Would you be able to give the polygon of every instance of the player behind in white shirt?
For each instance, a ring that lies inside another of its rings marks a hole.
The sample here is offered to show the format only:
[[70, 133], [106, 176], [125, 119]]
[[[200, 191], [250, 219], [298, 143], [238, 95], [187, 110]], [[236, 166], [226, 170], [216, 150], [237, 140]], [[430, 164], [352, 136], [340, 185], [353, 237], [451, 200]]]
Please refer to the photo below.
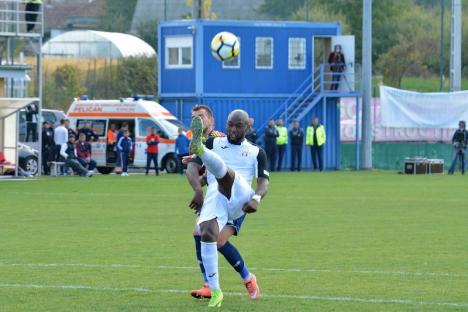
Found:
[[[192, 140], [190, 146], [190, 153], [199, 157], [208, 170], [208, 188], [198, 222], [201, 233], [201, 254], [211, 292], [211, 299], [208, 306], [213, 307], [221, 306], [223, 296], [219, 282], [217, 242], [220, 233], [229, 220], [235, 220], [247, 213], [253, 213], [257, 211], [257, 206], [268, 191], [269, 179], [269, 174], [266, 168], [266, 154], [261, 148], [247, 141], [244, 136], [249, 129], [249, 116], [244, 110], [235, 110], [229, 114], [227, 125], [227, 137], [210, 138], [204, 146], [202, 142], [203, 134], [203, 123], [200, 117], [193, 117], [192, 122]], [[251, 284], [253, 288], [249, 293], [252, 299], [258, 298], [260, 293], [255, 276], [250, 274]], [[257, 186], [255, 191], [251, 188], [253, 177], [257, 177]]]

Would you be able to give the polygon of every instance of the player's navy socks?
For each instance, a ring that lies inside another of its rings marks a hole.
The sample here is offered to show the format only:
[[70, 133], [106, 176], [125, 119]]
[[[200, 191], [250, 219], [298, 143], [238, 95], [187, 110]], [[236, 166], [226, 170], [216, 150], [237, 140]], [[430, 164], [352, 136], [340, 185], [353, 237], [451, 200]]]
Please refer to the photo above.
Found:
[[242, 257], [236, 247], [234, 246], [228, 241], [221, 247], [218, 250], [225, 258], [231, 265], [240, 275], [243, 280], [246, 281], [250, 278], [250, 273], [247, 267], [244, 262]]
[[205, 269], [202, 261], [201, 252], [201, 236], [197, 235], [194, 235], [195, 244], [197, 261], [198, 261], [200, 268], [204, 281], [204, 283], [208, 283], [208, 278], [207, 280]]

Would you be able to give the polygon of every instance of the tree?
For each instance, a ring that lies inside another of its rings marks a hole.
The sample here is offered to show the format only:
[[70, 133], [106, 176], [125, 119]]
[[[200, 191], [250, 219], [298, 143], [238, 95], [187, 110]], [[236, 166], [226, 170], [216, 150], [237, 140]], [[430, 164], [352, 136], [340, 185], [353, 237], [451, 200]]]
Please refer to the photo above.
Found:
[[[385, 52], [381, 54], [379, 60], [376, 65], [377, 70], [383, 74], [385, 84], [397, 87], [401, 87], [401, 82], [409, 66], [415, 66], [433, 73], [438, 73], [439, 67], [439, 25], [434, 26], [433, 20], [438, 18], [439, 12], [419, 6], [413, 6], [400, 14], [400, 23], [397, 43]], [[448, 51], [450, 42], [445, 42], [444, 50]], [[445, 25], [446, 28], [444, 32], [447, 33], [449, 25]], [[446, 57], [446, 62], [448, 62], [448, 53], [445, 53]]]
[[301, 8], [304, 7], [305, 0], [290, 0], [286, 1], [282, 0], [264, 0], [264, 3], [260, 7], [260, 11], [272, 17], [282, 19], [287, 19]]
[[128, 96], [134, 94], [138, 94], [153, 95], [157, 94], [157, 65], [156, 58], [134, 57], [122, 60], [117, 69], [116, 76], [116, 86], [120, 96]]
[[[310, 21], [321, 22], [340, 21], [341, 25], [341, 30], [342, 34], [351, 34], [351, 28], [346, 17], [343, 14], [330, 12], [324, 5], [321, 4], [313, 7], [309, 7], [308, 17]], [[306, 16], [306, 7], [302, 7], [292, 14], [291, 19], [301, 21], [305, 20]]]
[[[292, 0], [288, 1], [278, 0], [264, 0], [261, 10], [266, 13], [278, 18], [287, 18], [293, 16], [305, 8], [305, 1], [308, 1], [308, 6], [313, 18], [321, 18], [318, 14], [314, 14], [316, 10], [319, 12], [327, 12], [328, 17], [333, 18], [341, 18], [337, 21], [341, 21], [344, 25], [349, 25], [349, 30], [356, 38], [356, 61], [360, 62], [361, 55], [362, 29], [362, 1], [352, 0]], [[399, 20], [401, 13], [407, 11], [410, 7], [414, 5], [413, 0], [400, 0], [396, 1], [373, 1], [373, 61], [376, 62], [381, 54], [386, 52], [393, 46], [398, 43], [398, 36], [400, 24]]]
[[136, 32], [136, 36], [137, 36], [144, 41], [150, 45], [156, 50], [157, 50], [157, 25], [158, 23], [156, 19], [155, 19], [140, 24], [137, 29]]
[[106, 14], [102, 18], [101, 24], [101, 28], [103, 31], [118, 32], [127, 33], [130, 29], [132, 20], [137, 1], [138, 0], [106, 0]]
[[56, 69], [52, 77], [46, 75], [44, 82], [44, 107], [61, 109], [66, 111], [73, 99], [86, 93], [86, 89], [83, 84], [81, 74], [78, 68], [69, 64], [65, 64]]
[[[203, 5], [203, 10], [205, 18], [206, 19], [216, 19], [216, 14], [211, 10], [212, 8], [212, 0], [204, 0]], [[188, 7], [192, 7], [193, 3], [193, 0], [186, 0], [186, 4]], [[192, 13], [191, 15], [191, 13], [186, 16], [183, 17], [185, 18], [191, 18]]]

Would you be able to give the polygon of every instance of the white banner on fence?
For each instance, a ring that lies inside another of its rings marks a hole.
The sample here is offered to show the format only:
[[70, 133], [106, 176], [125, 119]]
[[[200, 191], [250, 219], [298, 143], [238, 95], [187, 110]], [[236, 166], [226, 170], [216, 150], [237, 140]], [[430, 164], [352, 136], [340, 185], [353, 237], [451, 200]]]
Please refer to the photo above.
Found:
[[[436, 128], [402, 128], [386, 127], [382, 126], [382, 119], [380, 98], [373, 98], [371, 102], [372, 133], [372, 142], [451, 142], [453, 133], [458, 126], [457, 123], [448, 129]], [[341, 140], [343, 142], [355, 142], [356, 124], [356, 98], [340, 98]], [[360, 116], [362, 116], [362, 104], [361, 109]]]
[[386, 127], [409, 128], [453, 128], [457, 126], [459, 120], [468, 120], [468, 91], [445, 93], [424, 93], [402, 90], [384, 86], [380, 86], [380, 92], [382, 111], [382, 125]]

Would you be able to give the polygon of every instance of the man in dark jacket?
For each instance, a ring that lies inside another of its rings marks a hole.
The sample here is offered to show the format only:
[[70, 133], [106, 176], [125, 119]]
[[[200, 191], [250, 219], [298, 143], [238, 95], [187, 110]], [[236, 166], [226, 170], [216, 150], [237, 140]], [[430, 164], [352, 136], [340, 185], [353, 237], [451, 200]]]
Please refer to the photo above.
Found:
[[119, 140], [117, 144], [117, 148], [120, 159], [120, 163], [122, 164], [122, 171], [121, 175], [124, 176], [128, 176], [128, 162], [130, 154], [132, 147], [132, 141], [130, 137], [129, 136], [129, 130], [124, 130], [123, 135]]
[[77, 132], [70, 127], [70, 121], [69, 119], [65, 119], [65, 121], [64, 125], [67, 130], [69, 136], [73, 135], [75, 138], [76, 141], [77, 133]]
[[26, 0], [25, 11], [25, 20], [27, 23], [27, 32], [31, 32], [35, 27], [38, 16], [40, 13], [40, 7], [42, 3], [42, 0]]
[[80, 133], [78, 142], [76, 144], [77, 159], [81, 164], [84, 167], [91, 171], [95, 169], [96, 167], [96, 161], [92, 159], [92, 150], [91, 145], [90, 143], [86, 141], [86, 136], [84, 133]]
[[[293, 124], [293, 128], [289, 131], [289, 136], [291, 139], [291, 171], [295, 170], [300, 171], [301, 170], [302, 154], [304, 132], [302, 128], [301, 129], [298, 120], [294, 120]], [[297, 167], [295, 166], [297, 162]]]
[[276, 140], [279, 135], [279, 133], [275, 126], [275, 123], [273, 119], [268, 120], [268, 125], [265, 131], [265, 151], [269, 160], [270, 170], [270, 171], [274, 171], [276, 162], [277, 149]]
[[256, 144], [257, 139], [257, 135], [256, 131], [254, 127], [254, 119], [250, 117], [249, 122], [250, 127], [245, 136], [246, 139], [252, 143]]
[[91, 122], [86, 122], [83, 128], [81, 128], [78, 132], [78, 136], [82, 133], [84, 133], [86, 137], [86, 142], [94, 142], [98, 140], [98, 137], [92, 129], [92, 125]]
[[29, 143], [30, 136], [31, 134], [31, 142], [36, 142], [38, 138], [37, 132], [38, 112], [38, 108], [36, 104], [32, 103], [26, 107], [26, 136], [25, 141]]
[[184, 165], [182, 161], [184, 157], [189, 155], [189, 147], [190, 141], [186, 136], [183, 131], [183, 128], [179, 127], [178, 130], [178, 135], [176, 139], [175, 146], [175, 154], [177, 155], [179, 162], [179, 170], [180, 174], [184, 174]]
[[51, 124], [47, 121], [43, 122], [42, 135], [42, 157], [43, 175], [50, 175], [50, 170], [48, 162], [55, 160], [55, 150], [54, 131], [51, 127]]
[[346, 64], [345, 57], [342, 51], [342, 46], [338, 44], [334, 46], [334, 50], [329, 56], [328, 61], [330, 68], [331, 73], [332, 71], [332, 82], [330, 90], [338, 90], [341, 77], [346, 68]]
[[455, 132], [452, 138], [452, 143], [454, 150], [454, 157], [452, 163], [448, 172], [449, 174], [453, 174], [455, 172], [457, 163], [460, 158], [461, 166], [461, 170], [462, 176], [465, 172], [466, 164], [465, 156], [468, 139], [468, 132], [466, 129], [466, 124], [463, 120], [459, 122], [459, 128]]
[[81, 176], [85, 176], [90, 177], [93, 175], [93, 171], [89, 171], [84, 167], [83, 167], [77, 158], [75, 136], [70, 134], [68, 142], [62, 144], [60, 151], [60, 155], [64, 158], [67, 166], [72, 168], [74, 172], [78, 173]]

